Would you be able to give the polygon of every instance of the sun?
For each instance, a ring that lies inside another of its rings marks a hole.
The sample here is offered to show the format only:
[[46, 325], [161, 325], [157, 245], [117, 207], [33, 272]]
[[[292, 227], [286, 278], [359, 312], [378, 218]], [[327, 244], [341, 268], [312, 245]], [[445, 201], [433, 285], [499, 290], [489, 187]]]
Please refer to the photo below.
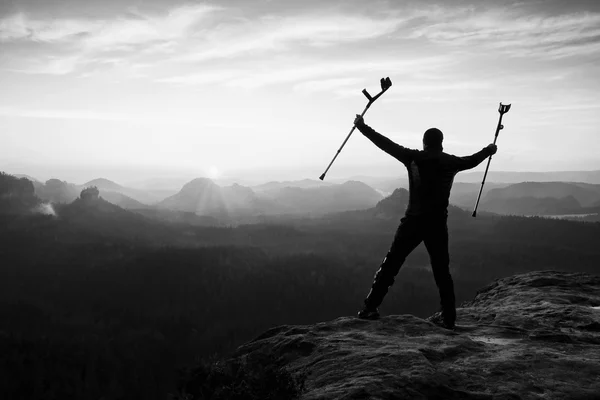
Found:
[[212, 165], [208, 168], [208, 174], [209, 178], [214, 179], [215, 179], [219, 178], [220, 174], [220, 172], [218, 168], [216, 166]]

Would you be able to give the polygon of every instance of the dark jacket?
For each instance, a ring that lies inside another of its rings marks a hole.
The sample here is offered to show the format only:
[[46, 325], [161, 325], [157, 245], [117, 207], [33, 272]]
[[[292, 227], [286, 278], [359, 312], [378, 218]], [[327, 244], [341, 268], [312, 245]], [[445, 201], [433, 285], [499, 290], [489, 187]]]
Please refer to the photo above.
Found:
[[486, 148], [470, 156], [460, 157], [445, 153], [440, 149], [417, 150], [406, 148], [395, 143], [366, 125], [361, 125], [356, 127], [378, 147], [403, 163], [408, 170], [409, 182], [409, 203], [405, 214], [414, 216], [425, 215], [447, 215], [447, 209], [454, 177], [458, 172], [476, 167], [492, 153]]

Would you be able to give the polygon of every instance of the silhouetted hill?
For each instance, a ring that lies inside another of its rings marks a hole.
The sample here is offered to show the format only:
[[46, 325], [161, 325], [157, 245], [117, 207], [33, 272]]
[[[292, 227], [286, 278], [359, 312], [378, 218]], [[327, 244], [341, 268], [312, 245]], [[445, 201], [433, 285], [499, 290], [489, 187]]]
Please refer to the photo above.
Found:
[[190, 179], [183, 176], [178, 176], [172, 177], [153, 178], [141, 180], [139, 181], [129, 182], [125, 185], [132, 188], [139, 189], [149, 191], [168, 191], [173, 192], [171, 195], [179, 191], [185, 184], [190, 182]]
[[113, 204], [125, 209], [130, 209], [137, 210], [150, 208], [150, 206], [146, 204], [140, 202], [132, 198], [121, 193], [107, 190], [103, 189], [100, 192], [101, 197]]
[[481, 205], [481, 209], [499, 214], [522, 215], [559, 215], [580, 212], [582, 209], [578, 201], [571, 195], [562, 198], [544, 197], [544, 198], [530, 197], [532, 196], [502, 199], [494, 198], [490, 199]]
[[[391, 195], [383, 199], [372, 209], [365, 210], [365, 212], [377, 218], [387, 218], [397, 220], [403, 216], [408, 205], [409, 199], [409, 191], [400, 187], [394, 191]], [[448, 209], [449, 217], [451, 218], [462, 218], [469, 215], [469, 213], [453, 205], [449, 205]], [[351, 213], [347, 213], [344, 215], [351, 215]]]
[[579, 211], [583, 207], [591, 206], [600, 200], [600, 185], [564, 182], [523, 182], [502, 188], [496, 188], [489, 191], [480, 204], [482, 210], [506, 214], [536, 215], [574, 213]]
[[[472, 183], [454, 182], [452, 188], [449, 200], [450, 204], [469, 209], [472, 209], [475, 205], [478, 194], [481, 187], [481, 182], [477, 183]], [[482, 199], [493, 189], [507, 187], [509, 184], [490, 182], [486, 182], [483, 189], [482, 195]]]
[[89, 187], [94, 186], [101, 190], [105, 190], [109, 191], [118, 192], [123, 191], [124, 187], [114, 182], [104, 178], [98, 178], [81, 185], [84, 187]]
[[[349, 235], [354, 235], [359, 231], [366, 235], [375, 235], [387, 245], [389, 244], [397, 227], [405, 213], [406, 208], [408, 204], [409, 194], [406, 189], [398, 188], [390, 195], [381, 200], [373, 207], [366, 209], [329, 213], [318, 218], [295, 221], [291, 220], [287, 222], [300, 226], [320, 227], [317, 229], [326, 229], [339, 232], [345, 232]], [[472, 221], [470, 213], [458, 207], [450, 205], [448, 209], [448, 222], [452, 229], [468, 230], [471, 224], [481, 225], [481, 219], [490, 215], [485, 212], [481, 213], [479, 221]], [[385, 232], [389, 236], [384, 236], [381, 232]], [[357, 246], [361, 246], [361, 242], [357, 242]], [[381, 252], [386, 250], [383, 246]]]
[[232, 184], [234, 185], [222, 187], [221, 190], [226, 208], [236, 214], [247, 215], [251, 215], [271, 213], [277, 212], [278, 208], [276, 204], [269, 200], [258, 196], [251, 188], [239, 185], [240, 184]]
[[[473, 183], [457, 182], [457, 178], [456, 178], [451, 190], [450, 203], [462, 207], [469, 208], [474, 207], [475, 201], [481, 186], [481, 182]], [[404, 177], [395, 179], [378, 182], [369, 185], [372, 187], [382, 192], [383, 194], [388, 195], [398, 188], [408, 189], [409, 185], [407, 178]], [[482, 196], [485, 196], [489, 190], [509, 186], [509, 183], [499, 183], [487, 181], [485, 184]]]
[[29, 180], [33, 182], [40, 182], [39, 180], [29, 175], [25, 174], [11, 174], [14, 176], [18, 178], [24, 178]]
[[[101, 195], [111, 202], [123, 207], [134, 209], [148, 208], [148, 205], [156, 203], [163, 200], [174, 193], [172, 191], [156, 190], [151, 190], [137, 189], [123, 186], [107, 179], [102, 178], [98, 178], [84, 184], [80, 187], [94, 186], [101, 190]], [[116, 194], [120, 194], [125, 197], [116, 196]]]
[[[118, 206], [100, 197], [98, 192], [95, 196], [88, 198], [83, 197], [83, 193], [90, 189], [85, 189], [79, 197], [71, 203], [57, 208], [60, 217], [70, 223], [84, 227], [102, 227], [107, 226], [114, 227], [113, 223], [134, 228], [145, 222], [144, 218], [134, 213], [129, 212]], [[106, 229], [109, 233], [111, 229]]]
[[18, 178], [14, 176], [0, 172], [0, 214], [27, 214], [32, 212], [32, 210], [40, 204], [40, 200], [35, 194], [35, 190], [32, 181], [27, 178]]
[[327, 186], [331, 186], [333, 183], [326, 182], [319, 180], [307, 179], [302, 180], [292, 181], [273, 181], [265, 183], [260, 185], [252, 186], [252, 189], [257, 192], [266, 191], [285, 188], [285, 187], [300, 188], [305, 189], [310, 188], [314, 188]]
[[381, 216], [392, 217], [396, 218], [404, 213], [408, 205], [409, 199], [409, 191], [403, 188], [395, 189], [391, 195], [379, 201], [375, 207], [376, 216], [381, 215]]
[[124, 208], [131, 209], [141, 209], [148, 208], [149, 206], [127, 195], [127, 193], [132, 193], [141, 197], [146, 197], [143, 193], [123, 187], [111, 181], [104, 179], [95, 179], [83, 185], [78, 185], [56, 179], [49, 179], [46, 183], [34, 182], [35, 194], [42, 200], [53, 203], [70, 203], [77, 199], [81, 190], [90, 187], [97, 187], [100, 192], [100, 196], [109, 202]]
[[565, 182], [522, 182], [502, 188], [490, 190], [484, 199], [484, 203], [489, 199], [503, 199], [527, 197], [542, 198], [554, 198], [559, 199], [571, 196], [575, 198], [582, 206], [586, 207], [591, 205], [600, 200], [600, 185], [588, 185]]
[[321, 215], [326, 213], [365, 209], [375, 206], [383, 196], [375, 190], [362, 182], [354, 181], [349, 181], [342, 184], [334, 184], [326, 186], [307, 188], [289, 187], [285, 187], [262, 192], [261, 195], [271, 200], [275, 203], [282, 207], [285, 212], [291, 213]]
[[[378, 192], [361, 182], [349, 181], [343, 184], [331, 184], [306, 188], [283, 186], [279, 184], [267, 185], [260, 192], [256, 193], [250, 188], [235, 184], [227, 187], [220, 187], [208, 178], [198, 178], [185, 185], [179, 193], [166, 199], [158, 204], [158, 207], [176, 211], [194, 212], [199, 215], [222, 217], [239, 217], [259, 215], [308, 214], [318, 215], [330, 212], [359, 209], [364, 209], [374, 206], [382, 197]], [[313, 185], [305, 182], [308, 187]]]
[[[365, 321], [350, 316], [308, 325], [283, 325], [272, 328], [237, 349], [231, 358], [219, 365], [200, 365], [179, 388], [189, 396], [215, 394], [215, 398], [226, 398], [238, 388], [253, 394], [258, 392], [265, 398], [285, 390], [290, 398], [307, 399], [477, 399], [595, 399], [600, 391], [598, 372], [600, 368], [600, 324], [598, 316], [600, 305], [600, 277], [583, 274], [542, 271], [501, 279], [480, 290], [473, 300], [466, 302], [457, 310], [459, 326], [453, 331], [442, 329], [423, 319], [408, 314], [386, 316], [377, 321]], [[287, 379], [272, 381], [271, 391], [265, 390], [264, 381], [252, 379], [257, 374], [266, 375], [265, 364]], [[220, 380], [209, 379], [219, 373]]]
[[363, 181], [368, 184], [375, 189], [379, 190], [384, 194], [389, 194], [393, 193], [396, 189], [401, 188], [408, 189], [409, 185], [408, 178], [405, 173], [401, 178], [389, 179], [382, 181], [377, 181], [373, 182]]
[[56, 179], [49, 179], [44, 184], [34, 182], [35, 194], [41, 199], [48, 202], [57, 203], [69, 203], [75, 200], [79, 195], [80, 191], [80, 187], [74, 184]]
[[382, 192], [385, 195], [389, 195], [396, 189], [401, 187], [404, 188], [408, 188], [408, 176], [405, 170], [399, 169], [397, 176], [382, 176], [358, 175], [354, 175], [347, 178], [343, 178], [331, 179], [330, 182], [340, 184], [349, 181], [357, 181], [362, 182], [375, 189]]
[[[528, 172], [496, 171], [490, 168], [486, 180], [490, 182], [501, 183], [536, 182], [578, 182], [592, 184], [600, 184], [600, 170], [590, 171], [561, 171], [539, 172]], [[463, 172], [457, 175], [456, 180], [458, 182], [480, 183], [483, 177], [483, 171], [478, 171], [474, 172]]]
[[[158, 203], [158, 208], [165, 208], [176, 211], [192, 212], [198, 215], [207, 216], [220, 216], [227, 217], [232, 210], [227, 207], [231, 204], [238, 204], [237, 199], [226, 199], [226, 196], [218, 185], [208, 178], [198, 178], [186, 183], [178, 193]], [[229, 194], [233, 196], [239, 193], [245, 198], [248, 192], [232, 189]]]
[[182, 232], [133, 212], [124, 209], [104, 199], [98, 189], [93, 187], [82, 190], [81, 195], [71, 203], [65, 204], [59, 204], [54, 207], [60, 223], [56, 226], [60, 232], [70, 235], [77, 235], [77, 231], [82, 235], [93, 235], [111, 240], [116, 239], [150, 244], [155, 243], [175, 243], [181, 236]]

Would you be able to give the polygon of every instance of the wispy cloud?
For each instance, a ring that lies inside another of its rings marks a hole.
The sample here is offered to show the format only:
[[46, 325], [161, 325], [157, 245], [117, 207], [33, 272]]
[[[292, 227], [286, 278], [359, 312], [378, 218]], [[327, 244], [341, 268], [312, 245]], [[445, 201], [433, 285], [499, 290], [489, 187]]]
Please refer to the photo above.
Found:
[[161, 83], [166, 83], [184, 85], [201, 85], [220, 84], [239, 77], [244, 74], [244, 70], [219, 70], [215, 71], [209, 71], [185, 75], [162, 78], [157, 79], [154, 81]]
[[239, 129], [251, 126], [247, 121], [238, 123], [234, 121], [218, 122], [209, 121], [207, 118], [199, 119], [195, 116], [188, 114], [179, 114], [167, 113], [160, 115], [145, 115], [128, 113], [105, 112], [89, 110], [63, 109], [25, 109], [17, 107], [12, 107], [0, 106], [0, 117], [21, 118], [56, 119], [67, 120], [111, 121], [127, 122], [151, 125], [158, 124], [164, 124], [168, 126], [186, 126], [195, 127], [228, 128]]
[[0, 19], [0, 47], [4, 43], [37, 43], [36, 53], [25, 56], [19, 55], [15, 57], [21, 64], [17, 70], [28, 73], [67, 74], [89, 65], [106, 64], [106, 59], [118, 59], [122, 63], [133, 58], [132, 63], [138, 63], [134, 59], [148, 55], [168, 53], [174, 50], [177, 44], [186, 40], [193, 33], [199, 33], [201, 23], [210, 23], [211, 17], [223, 10], [221, 7], [203, 4], [176, 7], [166, 14], [158, 15], [128, 14], [117, 18], [104, 20], [94, 19], [34, 19], [24, 13], [15, 14]]
[[346, 89], [352, 86], [356, 86], [364, 81], [364, 79], [358, 78], [334, 78], [332, 79], [311, 80], [296, 84], [293, 88], [294, 91], [302, 93], [308, 93], [323, 92], [323, 91], [340, 93], [340, 89]]
[[413, 38], [425, 38], [432, 42], [451, 46], [475, 49], [480, 46], [505, 54], [518, 57], [535, 56], [546, 58], [558, 58], [581, 55], [597, 54], [600, 44], [600, 13], [573, 13], [555, 16], [533, 15], [523, 14], [523, 10], [518, 8], [496, 9], [479, 12], [468, 9], [455, 9], [446, 15], [437, 14], [421, 26], [413, 30], [408, 37]]
[[83, 60], [79, 55], [55, 56], [51, 55], [46, 56], [38, 57], [28, 57], [23, 60], [28, 66], [24, 68], [21, 66], [14, 69], [10, 68], [6, 68], [8, 70], [31, 74], [66, 75], [76, 70]]
[[[359, 42], [388, 35], [396, 30], [405, 20], [392, 16], [377, 18], [355, 14], [330, 12], [324, 13], [311, 12], [293, 16], [265, 15], [250, 18], [244, 16], [241, 10], [206, 4], [197, 4], [177, 7], [164, 15], [129, 14], [109, 20], [79, 19], [37, 20], [22, 12], [0, 19], [0, 43], [30, 42], [48, 46], [46, 51], [39, 51], [36, 59], [30, 62], [31, 57], [22, 57], [23, 71], [33, 73], [65, 74], [90, 64], [94, 64], [104, 57], [115, 57], [116, 52], [121, 59], [128, 60], [151, 59], [156, 63], [170, 62], [174, 63], [205, 62], [213, 60], [258, 55], [267, 52], [296, 50], [304, 45], [316, 49], [347, 43], [355, 45]], [[47, 72], [35, 63], [48, 66]], [[61, 49], [59, 56], [56, 49]]]
[[402, 60], [390, 59], [383, 59], [368, 61], [361, 58], [354, 58], [331, 60], [309, 60], [300, 61], [296, 59], [280, 62], [266, 62], [259, 66], [255, 66], [242, 69], [227, 69], [211, 72], [175, 76], [157, 80], [158, 82], [184, 84], [197, 84], [201, 85], [219, 83], [229, 87], [245, 89], [253, 89], [271, 85], [293, 83], [296, 90], [303, 92], [325, 90], [337, 86], [339, 94], [343, 92], [343, 87], [359, 82], [367, 75], [376, 75], [378, 80], [380, 74], [410, 75], [416, 71], [438, 70], [451, 62], [447, 57], [437, 56]]
[[221, 26], [214, 30], [207, 32], [206, 39], [197, 45], [196, 51], [184, 55], [179, 59], [189, 61], [201, 61], [218, 58], [224, 58], [275, 50], [289, 50], [292, 45], [305, 45], [315, 47], [327, 47], [335, 44], [354, 43], [376, 38], [391, 34], [405, 21], [401, 18], [393, 17], [380, 19], [359, 15], [349, 15], [329, 13], [324, 15], [315, 14], [283, 17], [275, 16], [267, 16], [254, 20], [245, 20]]
[[102, 24], [98, 21], [66, 19], [52, 20], [38, 20], [29, 18], [25, 13], [17, 13], [0, 19], [0, 42], [5, 42], [15, 40], [26, 40], [44, 42], [56, 42], [56, 41], [76, 39], [78, 35], [83, 35], [99, 28]]
[[87, 49], [106, 50], [116, 46], [163, 41], [180, 37], [205, 18], [223, 9], [216, 6], [200, 4], [188, 6], [180, 6], [165, 14], [156, 16], [130, 13], [124, 16], [109, 20], [87, 19], [47, 19], [43, 20], [30, 18], [26, 13], [19, 13], [0, 19], [0, 41], [21, 40], [26, 40], [49, 43], [73, 43]]

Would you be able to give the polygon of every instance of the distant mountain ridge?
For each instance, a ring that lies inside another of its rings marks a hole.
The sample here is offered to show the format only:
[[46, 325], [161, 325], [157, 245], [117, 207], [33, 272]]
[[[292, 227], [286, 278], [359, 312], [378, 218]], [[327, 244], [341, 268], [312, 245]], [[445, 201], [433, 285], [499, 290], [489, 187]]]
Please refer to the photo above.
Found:
[[164, 208], [175, 211], [190, 212], [203, 216], [227, 216], [245, 211], [250, 212], [264, 212], [268, 204], [262, 204], [251, 189], [236, 185], [222, 188], [211, 180], [207, 178], [197, 178], [184, 185], [180, 191], [157, 204], [157, 207]]
[[327, 213], [345, 211], [365, 209], [375, 206], [384, 196], [371, 187], [361, 182], [355, 181], [348, 181], [341, 184], [332, 184], [325, 186], [303, 188], [299, 187], [289, 187], [277, 188], [261, 193], [263, 195], [278, 204], [283, 206], [288, 212], [295, 213], [323, 214]]
[[321, 180], [307, 179], [291, 181], [272, 181], [259, 185], [251, 186], [251, 188], [256, 191], [262, 191], [278, 189], [289, 187], [301, 188], [304, 189], [335, 185], [333, 183], [320, 181]]
[[[496, 171], [490, 169], [486, 181], [500, 183], [540, 182], [576, 182], [592, 184], [600, 184], [600, 170], [584, 171], [561, 171], [539, 172], [526, 172]], [[483, 171], [477, 171], [475, 172], [463, 172], [457, 175], [455, 182], [480, 183], [483, 177]]]
[[69, 203], [77, 199], [81, 190], [80, 186], [64, 181], [57, 179], [48, 179], [45, 183], [37, 182], [33, 182], [36, 196], [45, 201], [55, 203]]
[[[280, 215], [319, 215], [338, 212], [370, 209], [386, 196], [391, 194], [403, 184], [402, 178], [390, 180], [373, 180], [375, 188], [357, 180], [340, 183], [325, 182], [313, 179], [290, 181], [271, 181], [257, 186], [245, 186], [237, 184], [222, 186], [207, 178], [198, 178], [185, 183], [180, 191], [148, 190], [129, 188], [105, 178], [98, 178], [79, 185], [56, 179], [50, 179], [44, 183], [35, 180], [27, 175], [23, 177], [32, 182], [36, 195], [44, 201], [56, 203], [69, 203], [75, 200], [83, 188], [94, 186], [100, 190], [100, 196], [112, 203], [126, 209], [140, 210], [154, 208], [184, 213], [193, 213], [198, 216], [211, 217], [230, 217]], [[479, 209], [488, 212], [517, 215], [560, 215], [597, 213], [600, 206], [600, 184], [561, 181], [504, 183], [491, 182], [488, 176]], [[459, 181], [454, 183], [450, 198], [450, 204], [469, 209], [474, 206], [481, 182], [472, 183]], [[584, 171], [583, 173], [593, 177], [596, 171]]]
[[480, 205], [482, 210], [503, 214], [528, 215], [551, 215], [577, 213], [585, 213], [588, 208], [597, 206], [600, 201], [600, 185], [566, 182], [522, 182], [501, 188], [492, 189], [485, 195]]
[[[50, 179], [43, 183], [36, 180], [32, 181], [35, 188], [36, 195], [45, 201], [56, 203], [69, 203], [77, 199], [82, 189], [89, 187], [97, 187], [100, 191], [100, 195], [108, 201], [121, 207], [128, 209], [144, 209], [172, 193], [168, 192], [163, 195], [144, 190], [128, 188], [104, 178], [98, 178], [81, 185], [71, 183], [57, 179]], [[31, 180], [30, 176], [25, 178]]]
[[548, 197], [560, 199], [569, 196], [573, 196], [582, 206], [586, 207], [591, 205], [600, 200], [600, 185], [596, 185], [566, 182], [522, 182], [502, 188], [498, 188], [490, 190], [485, 199], [503, 199], [525, 197], [543, 198]]
[[120, 191], [124, 189], [124, 187], [110, 180], [103, 178], [99, 178], [92, 180], [80, 186], [87, 187], [96, 186], [99, 190]]
[[341, 184], [328, 184], [318, 185], [309, 180], [290, 182], [271, 182], [259, 187], [256, 192], [251, 188], [235, 184], [230, 186], [221, 187], [208, 178], [197, 178], [188, 183], [176, 194], [158, 203], [158, 207], [176, 211], [193, 212], [199, 215], [251, 215], [298, 214], [322, 214], [330, 212], [363, 209], [374, 206], [383, 196], [364, 183], [351, 181]]

